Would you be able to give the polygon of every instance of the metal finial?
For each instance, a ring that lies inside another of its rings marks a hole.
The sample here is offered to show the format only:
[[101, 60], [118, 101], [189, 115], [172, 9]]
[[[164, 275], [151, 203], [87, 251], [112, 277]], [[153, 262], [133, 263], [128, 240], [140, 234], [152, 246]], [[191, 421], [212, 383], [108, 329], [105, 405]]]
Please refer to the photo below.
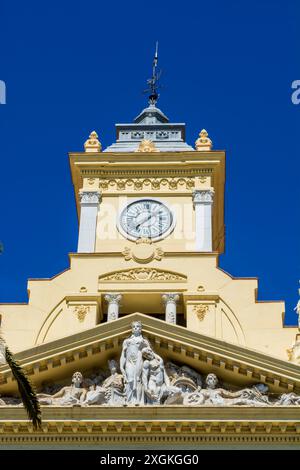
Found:
[[150, 92], [149, 99], [149, 104], [151, 105], [155, 105], [159, 97], [158, 90], [160, 86], [158, 83], [162, 72], [157, 70], [158, 62], [158, 40], [156, 43], [155, 55], [154, 56], [152, 70], [152, 77], [146, 81], [149, 86], [150, 87], [144, 91], [146, 92]]

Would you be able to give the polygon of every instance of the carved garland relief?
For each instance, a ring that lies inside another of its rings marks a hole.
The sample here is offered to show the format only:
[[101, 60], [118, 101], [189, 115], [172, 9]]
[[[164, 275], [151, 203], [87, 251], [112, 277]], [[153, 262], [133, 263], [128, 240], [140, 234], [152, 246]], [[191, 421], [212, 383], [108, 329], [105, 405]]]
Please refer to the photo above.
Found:
[[203, 321], [209, 309], [208, 305], [202, 304], [198, 305], [195, 305], [193, 308], [194, 313], [195, 312], [197, 316], [200, 321]]
[[86, 316], [89, 312], [90, 311], [90, 307], [85, 305], [79, 305], [74, 308], [74, 312], [78, 319], [80, 323], [84, 322]]
[[195, 186], [195, 182], [193, 178], [182, 178], [143, 178], [121, 179], [117, 178], [113, 179], [105, 179], [100, 180], [100, 189], [103, 191], [125, 190], [140, 191], [154, 190], [158, 191], [169, 190], [183, 190], [188, 191], [193, 190]]
[[137, 268], [115, 271], [99, 276], [99, 282], [116, 282], [139, 281], [146, 282], [144, 281], [159, 282], [187, 282], [187, 277], [183, 274], [159, 269], [151, 268], [144, 268]]

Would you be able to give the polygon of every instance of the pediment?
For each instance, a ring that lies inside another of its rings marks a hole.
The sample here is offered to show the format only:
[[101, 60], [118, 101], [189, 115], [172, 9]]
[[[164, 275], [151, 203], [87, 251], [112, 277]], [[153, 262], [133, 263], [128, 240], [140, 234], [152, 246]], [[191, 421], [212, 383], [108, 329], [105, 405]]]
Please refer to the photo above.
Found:
[[[16, 354], [16, 358], [26, 370], [34, 384], [39, 388], [49, 381], [55, 382], [70, 378], [74, 371], [78, 370], [82, 372], [105, 368], [109, 359], [114, 358], [119, 358], [124, 339], [131, 335], [131, 321], [141, 321], [143, 326], [143, 336], [149, 340], [155, 352], [163, 358], [165, 362], [169, 361], [182, 365], [187, 365], [202, 374], [215, 373], [222, 382], [238, 387], [245, 387], [260, 382], [267, 384], [271, 392], [278, 393], [293, 392], [300, 394], [300, 367], [295, 365], [250, 349], [196, 333], [182, 327], [138, 313], [134, 313], [109, 323], [101, 323], [96, 327], [78, 334], [70, 336], [35, 347]], [[1, 366], [0, 392], [3, 396], [17, 391], [16, 384], [8, 368]]]

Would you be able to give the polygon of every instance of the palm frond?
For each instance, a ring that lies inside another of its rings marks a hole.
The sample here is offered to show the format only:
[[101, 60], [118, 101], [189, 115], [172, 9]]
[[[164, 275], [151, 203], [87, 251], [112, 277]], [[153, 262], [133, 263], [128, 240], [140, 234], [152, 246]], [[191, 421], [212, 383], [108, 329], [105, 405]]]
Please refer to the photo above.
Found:
[[5, 357], [14, 377], [17, 382], [22, 401], [28, 415], [28, 416], [32, 423], [35, 430], [41, 428], [41, 412], [39, 402], [37, 398], [35, 390], [22, 368], [14, 358], [13, 355], [7, 346], [5, 346]]

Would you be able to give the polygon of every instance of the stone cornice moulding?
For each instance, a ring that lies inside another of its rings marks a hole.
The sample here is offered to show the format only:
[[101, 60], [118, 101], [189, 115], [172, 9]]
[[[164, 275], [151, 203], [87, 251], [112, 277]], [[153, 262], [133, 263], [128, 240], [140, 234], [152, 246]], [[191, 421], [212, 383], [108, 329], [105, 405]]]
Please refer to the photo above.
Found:
[[1, 407], [0, 432], [0, 444], [69, 444], [132, 444], [134, 435], [134, 444], [151, 443], [155, 445], [172, 444], [256, 444], [269, 443], [273, 445], [291, 444], [300, 445], [300, 408], [279, 407], [269, 409], [259, 408], [259, 416], [255, 407], [228, 407], [224, 408], [214, 407], [185, 407], [180, 405], [175, 407], [112, 407], [94, 406], [89, 408], [59, 407], [42, 407], [43, 419], [42, 430], [38, 432], [33, 432], [32, 424], [27, 420], [24, 409], [15, 406]]
[[[68, 254], [69, 259], [74, 258], [88, 258], [115, 257], [119, 257], [122, 259], [124, 258], [123, 251], [115, 251], [113, 252], [100, 252], [84, 253], [72, 252]], [[210, 252], [188, 251], [184, 251], [180, 252], [176, 251], [164, 251], [164, 257], [172, 257], [177, 256], [188, 257], [192, 256], [197, 257], [213, 257], [218, 258], [219, 253], [214, 251]], [[234, 277], [227, 273], [225, 273], [233, 279], [244, 279], [248, 280], [250, 279], [257, 280], [257, 277]], [[47, 280], [52, 279], [58, 275], [51, 278], [42, 278], [37, 280]], [[217, 268], [224, 272], [223, 270], [216, 265]], [[134, 246], [133, 242], [129, 241], [127, 242], [132, 244]], [[61, 272], [66, 272], [69, 268], [68, 268]], [[30, 279], [34, 281], [38, 279], [36, 279]]]
[[[124, 162], [129, 161], [142, 162], [149, 162], [149, 154], [138, 154], [134, 152], [111, 152], [99, 153], [85, 152], [69, 152], [68, 154], [71, 161], [78, 163], [100, 164], [103, 162], [111, 161]], [[169, 151], [160, 151], [158, 155], [154, 154], [150, 154], [151, 162], [159, 162], [163, 159], [169, 161], [185, 161], [188, 159], [189, 161], [201, 163], [205, 161], [213, 161], [217, 159], [223, 161], [226, 157], [226, 150], [213, 150], [211, 151], [205, 151], [200, 154], [198, 152], [190, 151], [171, 152]]]
[[[53, 380], [71, 373], [74, 369], [101, 366], [101, 360], [105, 361], [108, 356], [116, 355], [119, 351], [122, 340], [130, 334], [132, 321], [142, 321], [144, 334], [152, 343], [158, 354], [165, 355], [173, 361], [189, 365], [204, 373], [212, 371], [218, 374], [220, 378], [233, 383], [248, 384], [262, 382], [267, 384], [272, 392], [279, 393], [294, 391], [299, 394], [300, 390], [300, 367], [282, 360], [253, 350], [196, 333], [177, 325], [172, 325], [152, 317], [138, 313], [129, 315], [109, 323], [103, 323], [92, 329], [58, 340], [43, 344], [37, 347], [16, 354], [16, 358], [27, 371], [37, 386], [45, 380], [45, 376], [51, 372], [51, 379]], [[16, 384], [12, 377], [11, 371], [3, 365], [0, 369], [0, 391], [2, 395], [16, 391]]]

